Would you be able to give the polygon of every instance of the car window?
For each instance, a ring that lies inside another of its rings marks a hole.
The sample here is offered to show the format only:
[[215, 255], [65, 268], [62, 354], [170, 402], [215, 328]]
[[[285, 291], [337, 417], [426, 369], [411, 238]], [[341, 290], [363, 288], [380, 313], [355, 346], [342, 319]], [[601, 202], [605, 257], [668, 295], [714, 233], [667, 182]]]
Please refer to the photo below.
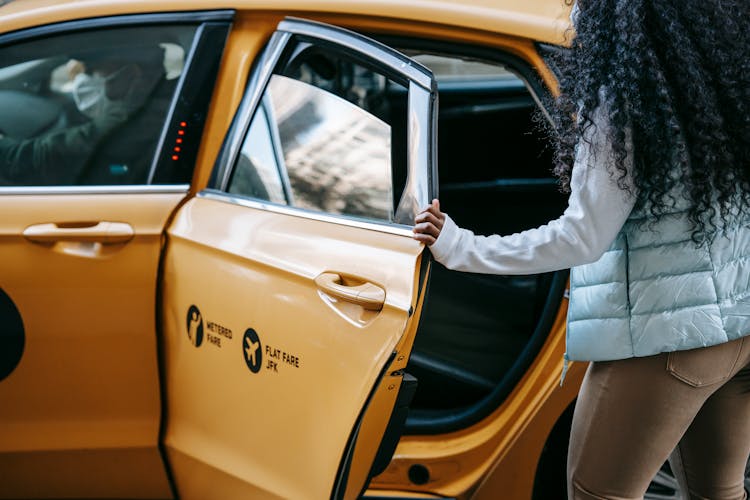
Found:
[[160, 25], [82, 31], [47, 37], [0, 47], [0, 144], [0, 186], [146, 185], [179, 80], [185, 67], [186, 54], [197, 30], [192, 26], [166, 26]]
[[275, 123], [269, 116], [274, 104], [267, 97], [257, 111], [255, 117], [250, 126], [246, 139], [243, 144], [240, 158], [228, 191], [234, 194], [241, 194], [282, 204], [286, 203], [290, 190], [287, 182], [281, 181], [285, 173], [282, 167], [281, 151], [279, 151], [280, 141], [276, 134]]
[[524, 86], [523, 81], [513, 72], [501, 64], [466, 59], [458, 57], [439, 54], [433, 54], [412, 50], [404, 50], [406, 54], [427, 67], [431, 69], [438, 83], [461, 82], [485, 85], [492, 81], [505, 81], [511, 84], [515, 83]]
[[393, 144], [405, 142], [406, 88], [369, 67], [332, 51], [301, 45], [290, 48], [289, 55], [270, 78], [245, 138], [228, 187], [230, 193], [320, 212], [391, 222], [394, 218], [394, 201], [405, 176], [405, 151]]

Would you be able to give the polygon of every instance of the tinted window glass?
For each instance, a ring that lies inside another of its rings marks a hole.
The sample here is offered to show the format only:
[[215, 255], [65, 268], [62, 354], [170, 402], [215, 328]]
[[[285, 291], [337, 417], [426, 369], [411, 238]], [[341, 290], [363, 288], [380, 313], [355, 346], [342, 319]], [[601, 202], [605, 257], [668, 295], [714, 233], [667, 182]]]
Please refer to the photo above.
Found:
[[426, 54], [418, 51], [406, 50], [404, 52], [431, 70], [439, 83], [458, 82], [470, 82], [481, 83], [494, 80], [499, 81], [503, 80], [524, 86], [524, 82], [511, 71], [502, 65], [483, 61], [465, 59], [453, 56], [433, 54]]
[[405, 167], [404, 150], [394, 147], [395, 140], [405, 144], [405, 114], [406, 89], [366, 66], [327, 53], [316, 48], [299, 48], [271, 78], [247, 134], [229, 186], [230, 192], [269, 201], [332, 214], [353, 216], [392, 222], [394, 211], [394, 179], [404, 175]]
[[109, 184], [146, 184], [176, 87], [185, 65], [185, 55], [193, 40], [196, 28], [188, 26], [154, 26], [79, 32], [14, 44], [0, 49], [0, 155], [0, 185], [9, 186]]
[[232, 193], [245, 195], [282, 204], [286, 203], [289, 184], [282, 181], [284, 173], [278, 148], [280, 144], [278, 134], [273, 134], [275, 122], [270, 120], [268, 114], [273, 108], [273, 103], [267, 98], [257, 111], [242, 148], [241, 153], [229, 190]]

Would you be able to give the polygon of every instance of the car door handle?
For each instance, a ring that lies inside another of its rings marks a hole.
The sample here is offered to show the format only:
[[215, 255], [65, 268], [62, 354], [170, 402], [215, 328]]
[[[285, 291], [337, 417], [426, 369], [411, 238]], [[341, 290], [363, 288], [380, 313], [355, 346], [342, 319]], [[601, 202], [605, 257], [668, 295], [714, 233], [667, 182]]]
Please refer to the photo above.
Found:
[[37, 243], [47, 244], [59, 242], [86, 242], [108, 244], [126, 243], [134, 237], [134, 229], [128, 223], [100, 221], [101, 222], [59, 223], [46, 223], [33, 225], [26, 228], [23, 233], [24, 237], [30, 241]]
[[384, 304], [386, 294], [384, 289], [379, 286], [361, 278], [345, 274], [330, 272], [325, 272], [315, 277], [315, 282], [319, 289], [328, 294], [338, 299], [359, 305], [365, 309], [370, 310], [377, 311], [381, 310]]

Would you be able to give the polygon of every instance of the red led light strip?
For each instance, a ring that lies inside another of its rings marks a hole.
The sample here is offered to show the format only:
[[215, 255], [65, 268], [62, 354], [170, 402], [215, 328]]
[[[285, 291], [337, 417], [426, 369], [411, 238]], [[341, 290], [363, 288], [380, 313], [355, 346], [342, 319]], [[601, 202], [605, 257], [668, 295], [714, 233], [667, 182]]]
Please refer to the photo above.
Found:
[[179, 146], [183, 143], [183, 137], [181, 137], [185, 135], [185, 129], [188, 123], [182, 120], [179, 124], [179, 128], [177, 131], [177, 136], [178, 136], [175, 140], [175, 145], [173, 148], [172, 160], [177, 162], [180, 158], [180, 154], [183, 147]]

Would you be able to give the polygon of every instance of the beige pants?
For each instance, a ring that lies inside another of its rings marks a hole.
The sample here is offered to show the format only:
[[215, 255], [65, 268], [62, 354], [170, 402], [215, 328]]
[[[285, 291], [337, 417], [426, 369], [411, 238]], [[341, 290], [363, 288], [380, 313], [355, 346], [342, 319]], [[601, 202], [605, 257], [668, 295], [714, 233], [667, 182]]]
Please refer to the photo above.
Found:
[[750, 449], [750, 339], [744, 338], [716, 346], [647, 357], [590, 364], [580, 391], [574, 414], [568, 458], [568, 499], [641, 499], [654, 476], [667, 458], [688, 499], [737, 500], [746, 498], [743, 482]]

